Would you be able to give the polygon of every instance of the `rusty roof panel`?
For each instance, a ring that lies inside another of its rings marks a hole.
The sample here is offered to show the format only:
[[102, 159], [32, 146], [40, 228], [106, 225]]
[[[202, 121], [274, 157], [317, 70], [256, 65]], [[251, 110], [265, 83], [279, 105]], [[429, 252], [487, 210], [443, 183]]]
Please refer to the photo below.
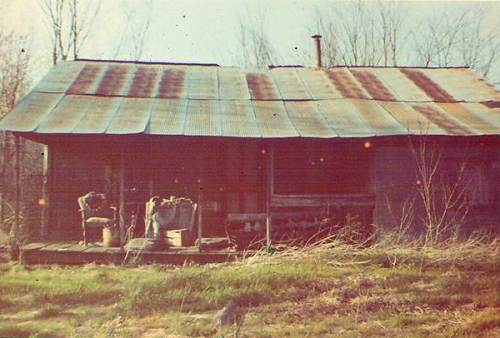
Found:
[[424, 134], [435, 135], [446, 135], [447, 133], [442, 129], [422, 115], [414, 110], [408, 103], [402, 102], [378, 101], [377, 103], [389, 113], [407, 130], [409, 134], [426, 135]]
[[156, 67], [138, 66], [136, 71], [133, 77], [132, 84], [128, 92], [128, 97], [132, 97], [147, 98], [155, 96], [157, 89], [157, 85], [159, 78], [159, 74], [162, 69], [160, 67]]
[[498, 133], [499, 129], [495, 125], [491, 123], [486, 119], [482, 117], [480, 112], [475, 113], [468, 110], [467, 107], [459, 103], [437, 103], [438, 106], [442, 108], [445, 112], [454, 117], [458, 120], [463, 124], [474, 130], [479, 134], [490, 133], [496, 130]]
[[117, 95], [122, 96], [127, 96], [133, 83], [134, 78], [137, 70], [137, 66], [136, 64], [132, 64], [127, 67], [127, 69], [123, 83], [120, 90], [119, 90]]
[[352, 103], [358, 110], [365, 119], [372, 130], [374, 131], [375, 135], [398, 135], [407, 134], [406, 128], [401, 125], [392, 115], [387, 113], [382, 107], [378, 105], [376, 101], [369, 100], [349, 99]]
[[159, 135], [182, 135], [186, 118], [187, 106], [188, 100], [184, 99], [171, 99], [167, 100], [163, 99], [154, 99], [148, 133]]
[[298, 76], [295, 68], [276, 68], [270, 71], [283, 99], [286, 100], [306, 100], [311, 99], [304, 86]]
[[0, 123], [0, 128], [3, 130], [22, 132], [31, 132], [38, 126], [40, 122], [58, 103], [63, 98], [63, 94], [53, 93], [41, 93], [32, 91], [20, 101], [17, 104], [14, 109], [3, 118]]
[[318, 109], [316, 101], [289, 101], [284, 104], [292, 123], [302, 137], [319, 137], [317, 138], [334, 137], [338, 135], [329, 127], [327, 122], [321, 113]]
[[374, 134], [365, 120], [350, 100], [342, 99], [338, 99], [336, 100], [322, 100], [317, 102], [319, 111], [320, 111], [330, 127], [341, 137], [356, 137], [373, 136]]
[[107, 68], [105, 65], [87, 64], [82, 69], [76, 78], [66, 92], [68, 94], [94, 94], [98, 83], [103, 72]]
[[37, 133], [70, 133], [81, 120], [89, 106], [90, 102], [86, 96], [72, 95], [66, 95], [59, 103], [41, 123], [36, 130]]
[[124, 98], [120, 106], [106, 131], [106, 134], [137, 134], [142, 133], [146, 130], [149, 120], [151, 109], [152, 100], [141, 98]]
[[221, 136], [221, 122], [219, 102], [215, 100], [189, 100], [188, 103], [186, 118], [183, 135], [213, 136]]
[[371, 96], [374, 100], [392, 101], [396, 101], [396, 99], [392, 92], [385, 85], [369, 68], [351, 69], [350, 71], [359, 82], [364, 88]]
[[227, 100], [225, 101], [220, 101], [220, 105], [222, 121], [222, 135], [230, 137], [260, 137], [262, 136], [259, 130], [252, 104], [249, 100]]
[[101, 134], [105, 132], [120, 106], [123, 99], [119, 97], [103, 97], [95, 96], [91, 97], [90, 104], [85, 114], [81, 120], [72, 131], [72, 133], [79, 134]]
[[495, 97], [500, 98], [498, 93], [495, 88], [473, 73], [470, 69], [462, 68], [448, 68], [446, 69], [420, 69], [424, 74], [432, 80], [437, 83], [445, 90], [451, 94], [456, 100], [470, 102], [487, 100]]
[[218, 86], [217, 67], [202, 67], [194, 66], [189, 68], [190, 77], [189, 78], [189, 91], [188, 98], [193, 99], [218, 99]]
[[34, 89], [34, 91], [56, 93], [64, 93], [72, 83], [79, 73], [85, 64], [76, 62], [63, 62], [53, 67], [49, 72], [37, 85]]
[[123, 95], [128, 92], [129, 86], [129, 78], [136, 68], [131, 65], [110, 65], [106, 70], [103, 77], [100, 82], [97, 89], [95, 94], [99, 96], [116, 96]]
[[431, 103], [424, 104], [413, 104], [412, 107], [418, 112], [445, 131], [449, 134], [454, 135], [470, 135], [474, 133], [471, 130], [450, 116], [439, 107], [435, 104]]
[[306, 89], [312, 98], [316, 100], [327, 99], [331, 99], [342, 98], [341, 94], [331, 82], [323, 70], [316, 69], [298, 68], [296, 71], [299, 77], [305, 85]]
[[332, 68], [324, 71], [331, 82], [342, 95], [345, 98], [350, 98], [367, 99], [370, 97], [368, 95], [357, 82], [351, 73], [345, 68]]
[[219, 98], [222, 100], [229, 100], [250, 99], [250, 95], [245, 75], [239, 68], [231, 67], [221, 67], [217, 68], [219, 81]]
[[263, 137], [275, 138], [284, 137], [298, 137], [299, 134], [290, 121], [282, 101], [252, 101], [253, 106], [258, 125]]
[[405, 68], [401, 68], [400, 71], [412, 81], [423, 91], [436, 102], [452, 102], [456, 101], [450, 94], [427, 76], [420, 70], [414, 69]]
[[489, 134], [493, 133], [496, 134], [500, 132], [500, 108], [492, 109], [479, 103], [461, 103], [470, 113], [475, 115], [486, 121], [494, 127], [492, 129], [488, 129], [482, 130], [486, 133]]
[[250, 93], [252, 99], [257, 100], [277, 100], [281, 98], [278, 90], [271, 77], [269, 73], [262, 72], [264, 73], [247, 73], [246, 76], [247, 83]]
[[173, 99], [178, 98], [187, 98], [187, 80], [188, 76], [186, 67], [166, 67], [163, 71], [158, 87], [157, 98], [169, 98]]
[[373, 68], [372, 71], [376, 74], [378, 78], [382, 80], [391, 91], [391, 92], [395, 94], [396, 98], [401, 101], [419, 101], [423, 102], [432, 101], [432, 99], [428, 96], [412, 81], [402, 74], [398, 68]]

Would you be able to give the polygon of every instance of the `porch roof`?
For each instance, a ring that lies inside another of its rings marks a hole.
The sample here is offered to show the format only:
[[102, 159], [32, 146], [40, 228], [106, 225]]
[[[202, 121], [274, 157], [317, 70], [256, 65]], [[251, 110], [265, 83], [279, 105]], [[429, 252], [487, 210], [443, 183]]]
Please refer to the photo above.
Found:
[[255, 71], [212, 65], [148, 63], [88, 60], [79, 60], [56, 65], [38, 84], [0, 123], [0, 129], [16, 132], [43, 134], [104, 134], [123, 135], [136, 134], [270, 138], [310, 137], [315, 138], [356, 137], [415, 134], [438, 135], [500, 135], [500, 92], [467, 68], [341, 67], [317, 69], [298, 67], [279, 67]]

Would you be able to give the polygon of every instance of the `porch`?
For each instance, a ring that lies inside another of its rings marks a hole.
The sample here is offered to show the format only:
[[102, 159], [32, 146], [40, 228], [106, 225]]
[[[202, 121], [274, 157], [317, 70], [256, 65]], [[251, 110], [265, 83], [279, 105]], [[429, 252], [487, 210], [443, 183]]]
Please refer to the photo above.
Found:
[[[191, 238], [227, 236], [228, 226], [240, 228], [246, 237], [267, 239], [268, 245], [273, 237], [280, 238], [291, 229], [298, 234], [307, 227], [312, 234], [324, 228], [325, 218], [337, 225], [344, 223], [348, 214], [356, 216], [363, 225], [371, 224], [374, 205], [373, 185], [371, 172], [373, 168], [373, 150], [363, 142], [343, 140], [310, 140], [306, 141], [290, 140], [267, 142], [261, 140], [172, 137], [168, 138], [132, 137], [121, 138], [52, 136], [43, 138], [48, 145], [47, 175], [43, 207], [45, 216], [41, 229], [43, 240], [64, 242], [81, 240], [80, 220], [76, 203], [77, 198], [90, 191], [104, 192], [119, 211], [118, 224], [121, 231], [122, 240], [133, 216], [137, 223], [131, 237], [144, 237], [144, 204], [153, 196], [167, 197], [172, 196], [188, 198], [198, 205]], [[99, 228], [94, 234], [94, 242], [101, 240]], [[92, 252], [87, 249], [81, 252]]]
[[124, 264], [128, 263], [147, 264], [155, 264], [180, 265], [192, 263], [197, 264], [219, 263], [233, 261], [238, 259], [249, 253], [237, 252], [231, 249], [215, 250], [200, 253], [197, 247], [172, 247], [165, 251], [141, 251], [135, 250], [127, 251], [117, 247], [105, 247], [100, 243], [93, 243], [86, 246], [73, 242], [43, 242], [41, 243], [32, 243], [25, 245], [20, 248], [20, 261], [27, 265], [40, 264], [81, 265], [90, 263], [103, 264]]

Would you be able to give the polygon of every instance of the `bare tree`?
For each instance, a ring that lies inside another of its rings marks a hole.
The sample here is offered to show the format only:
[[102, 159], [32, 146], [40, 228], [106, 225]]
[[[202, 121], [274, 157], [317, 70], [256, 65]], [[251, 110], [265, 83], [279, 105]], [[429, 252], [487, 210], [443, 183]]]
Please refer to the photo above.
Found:
[[382, 37], [383, 49], [383, 62], [384, 66], [397, 66], [398, 63], [399, 51], [402, 47], [402, 38], [404, 34], [402, 16], [403, 12], [399, 3], [393, 2], [379, 2], [378, 6], [379, 22], [379, 33]]
[[486, 9], [482, 8], [478, 8], [467, 12], [463, 28], [459, 33], [457, 50], [458, 56], [464, 65], [473, 68], [483, 76], [488, 77], [493, 68], [497, 68], [500, 55], [500, 34], [499, 36], [500, 25], [497, 23], [494, 27], [489, 29], [485, 27], [484, 23], [488, 13]]
[[[450, 170], [444, 170], [442, 159], [443, 152], [439, 147], [424, 138], [419, 138], [416, 145], [410, 139], [410, 148], [415, 159], [417, 178], [417, 191], [424, 209], [423, 223], [425, 230], [425, 238], [424, 245], [430, 245], [435, 244], [447, 238], [451, 235], [457, 236], [459, 230], [468, 215], [469, 209], [467, 198], [467, 185], [471, 182], [467, 182], [464, 174], [467, 162], [464, 158], [460, 163], [455, 163], [456, 167], [451, 170], [455, 172], [455, 175], [451, 175]], [[444, 178], [442, 173], [447, 173]]]
[[500, 24], [488, 25], [494, 12], [488, 9], [490, 5], [472, 6], [438, 6], [432, 14], [415, 23], [403, 20], [407, 9], [401, 3], [380, 1], [372, 2], [358, 0], [357, 2], [337, 3], [329, 8], [323, 7], [317, 10], [315, 25], [310, 33], [320, 33], [323, 37], [323, 58], [325, 66], [343, 65], [370, 65], [396, 66], [402, 64], [427, 67], [432, 66], [469, 66], [495, 83], [500, 83], [500, 78], [493, 78], [500, 68]]
[[358, 0], [351, 11], [346, 15], [337, 11], [336, 16], [340, 23], [342, 33], [344, 37], [341, 41], [340, 49], [343, 61], [345, 65], [374, 65], [378, 64], [381, 57], [377, 41], [375, 25], [376, 25], [374, 18], [367, 10], [361, 1]]
[[279, 63], [279, 58], [275, 49], [265, 30], [266, 17], [263, 11], [259, 11], [256, 16], [252, 16], [248, 10], [243, 17], [240, 18], [239, 44], [237, 53], [238, 57], [237, 62], [245, 66], [250, 67], [265, 68], [270, 65]]
[[79, 0], [40, 0], [40, 4], [41, 8], [44, 13], [48, 28], [51, 35], [52, 45], [52, 61], [54, 65], [61, 61], [66, 61], [71, 55], [73, 59], [77, 59], [81, 48], [89, 34], [93, 23], [100, 9], [100, 2], [90, 1], [83, 2]]
[[419, 24], [420, 29], [412, 31], [414, 42], [415, 50], [417, 54], [417, 63], [427, 66], [450, 66], [453, 62], [454, 51], [456, 50], [460, 33], [464, 31], [465, 25], [466, 12], [457, 13], [445, 12], [438, 12], [440, 13], [427, 18]]
[[[9, 33], [4, 33], [0, 32], [0, 117], [2, 117], [15, 106], [17, 102], [27, 91], [29, 84], [28, 74], [29, 56], [26, 37], [17, 35], [13, 32]], [[12, 192], [18, 192], [21, 188], [13, 186], [10, 178], [13, 169], [11, 160], [14, 154], [13, 143], [14, 145], [12, 134], [5, 132], [0, 133], [1, 159], [0, 202], [0, 221], [2, 230], [7, 231], [13, 220], [12, 216], [16, 210], [13, 206], [12, 199]], [[17, 235], [16, 230], [11, 233]]]
[[484, 77], [488, 77], [493, 69], [499, 69], [500, 43], [499, 25], [489, 28], [485, 24], [490, 13], [487, 7], [463, 7], [451, 11], [442, 9], [418, 24], [419, 29], [413, 31], [413, 47], [416, 53], [416, 63], [425, 66], [438, 66], [442, 67], [458, 65], [471, 67]]
[[26, 37], [16, 35], [12, 33], [5, 34], [0, 32], [0, 118], [13, 108], [18, 99], [23, 96], [27, 89], [28, 85], [28, 68], [29, 56], [26, 49]]
[[326, 66], [342, 64], [349, 65], [395, 65], [398, 61], [403, 25], [399, 4], [381, 2], [369, 3], [359, 0], [353, 4], [352, 2], [339, 4], [337, 3], [330, 8], [317, 9], [315, 33], [320, 33], [323, 37], [323, 57]]
[[140, 60], [143, 56], [151, 21], [151, 17], [153, 9], [152, 2], [151, 0], [141, 2], [142, 15], [138, 15], [138, 13], [133, 7], [125, 5], [121, 7], [124, 17], [126, 25], [126, 29], [124, 30], [116, 50], [115, 54], [119, 53], [124, 40], [125, 38], [130, 42], [129, 59], [135, 61]]

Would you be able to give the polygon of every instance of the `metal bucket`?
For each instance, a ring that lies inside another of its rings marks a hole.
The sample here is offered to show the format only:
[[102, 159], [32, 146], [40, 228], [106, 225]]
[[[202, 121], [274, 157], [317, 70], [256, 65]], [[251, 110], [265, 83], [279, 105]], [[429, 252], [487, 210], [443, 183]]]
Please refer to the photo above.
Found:
[[120, 246], [120, 242], [119, 229], [116, 227], [104, 227], [102, 231], [103, 242], [103, 246], [106, 247], [116, 247]]

